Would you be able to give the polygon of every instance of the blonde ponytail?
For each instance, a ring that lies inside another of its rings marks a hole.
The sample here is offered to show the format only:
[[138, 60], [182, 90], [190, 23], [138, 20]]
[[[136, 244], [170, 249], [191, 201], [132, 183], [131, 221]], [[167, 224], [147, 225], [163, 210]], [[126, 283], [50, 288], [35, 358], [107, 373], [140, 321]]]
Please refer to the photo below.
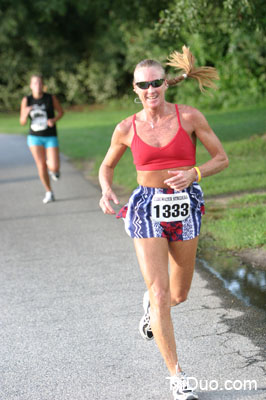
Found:
[[183, 74], [172, 79], [166, 79], [169, 86], [175, 85], [187, 78], [192, 78], [197, 80], [200, 88], [201, 92], [205, 92], [207, 90], [203, 87], [207, 87], [217, 89], [217, 87], [213, 80], [218, 80], [219, 78], [218, 74], [216, 69], [212, 67], [207, 67], [207, 66], [195, 68], [194, 66], [195, 62], [195, 59], [192, 53], [190, 52], [189, 47], [182, 46], [183, 54], [175, 51], [168, 57], [169, 62], [166, 64], [173, 67], [178, 70], [182, 70]]

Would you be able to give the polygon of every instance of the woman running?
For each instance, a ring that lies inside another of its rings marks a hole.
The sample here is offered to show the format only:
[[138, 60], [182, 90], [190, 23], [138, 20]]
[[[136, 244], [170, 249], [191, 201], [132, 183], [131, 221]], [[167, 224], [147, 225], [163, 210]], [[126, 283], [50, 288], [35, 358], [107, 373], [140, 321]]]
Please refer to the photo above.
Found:
[[[204, 86], [215, 87], [212, 79], [219, 79], [216, 70], [210, 67], [194, 68], [194, 58], [187, 47], [183, 46], [183, 53], [174, 52], [169, 59], [169, 65], [183, 70], [183, 74], [173, 79], [166, 79], [164, 68], [155, 60], [144, 60], [137, 64], [134, 73], [133, 87], [143, 106], [142, 110], [118, 124], [113, 134], [110, 147], [101, 165], [99, 172], [99, 179], [102, 190], [100, 206], [105, 214], [115, 214], [111, 201], [118, 205], [118, 200], [112, 189], [112, 180], [115, 167], [128, 147], [131, 149], [137, 172], [138, 188], [134, 190], [127, 205], [119, 212], [118, 217], [124, 218], [126, 232], [133, 238], [138, 261], [147, 287], [143, 300], [144, 313], [139, 326], [140, 334], [149, 341], [154, 338], [164, 359], [170, 374], [170, 387], [176, 400], [198, 399], [197, 395], [190, 386], [187, 378], [178, 361], [175, 339], [170, 309], [186, 300], [190, 289], [193, 275], [202, 215], [204, 211], [203, 194], [199, 184], [201, 179], [219, 172], [228, 166], [228, 158], [219, 140], [200, 111], [190, 106], [169, 103], [165, 99], [165, 93], [169, 85], [174, 85], [186, 79], [195, 78], [198, 82], [201, 90], [204, 91]], [[209, 161], [196, 167], [196, 142], [198, 138], [210, 154]], [[170, 262], [170, 277], [168, 271], [168, 262]]]
[[[60, 170], [59, 148], [57, 136], [56, 123], [64, 114], [63, 110], [56, 96], [43, 92], [43, 80], [41, 76], [37, 75], [32, 75], [30, 82], [30, 87], [32, 94], [22, 99], [20, 114], [20, 124], [25, 125], [29, 116], [30, 120], [30, 129], [27, 142], [36, 164], [40, 179], [46, 191], [43, 203], [46, 204], [55, 200], [51, 187], [49, 176], [55, 181], [59, 179], [60, 174]], [[54, 114], [56, 110], [57, 115]]]

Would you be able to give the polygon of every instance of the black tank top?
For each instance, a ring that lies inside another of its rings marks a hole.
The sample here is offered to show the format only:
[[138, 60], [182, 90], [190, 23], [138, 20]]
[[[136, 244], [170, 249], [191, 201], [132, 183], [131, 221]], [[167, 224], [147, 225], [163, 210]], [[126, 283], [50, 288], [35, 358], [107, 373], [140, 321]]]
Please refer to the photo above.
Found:
[[47, 120], [55, 117], [54, 111], [52, 95], [47, 93], [44, 93], [42, 98], [36, 99], [31, 95], [27, 97], [27, 106], [32, 106], [32, 109], [29, 114], [30, 122], [30, 130], [29, 134], [39, 136], [57, 136], [56, 126], [48, 127]]

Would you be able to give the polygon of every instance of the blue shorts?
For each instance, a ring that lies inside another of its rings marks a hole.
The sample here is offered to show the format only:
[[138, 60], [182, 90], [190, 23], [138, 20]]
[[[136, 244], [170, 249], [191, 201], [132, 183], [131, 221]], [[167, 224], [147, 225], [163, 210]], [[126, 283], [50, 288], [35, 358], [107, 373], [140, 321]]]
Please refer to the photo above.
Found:
[[27, 139], [27, 143], [29, 147], [34, 146], [42, 146], [46, 148], [57, 147], [59, 147], [58, 138], [55, 136], [46, 136], [48, 137], [42, 136], [28, 135]]
[[[152, 238], [154, 237], [165, 238], [169, 241], [183, 241], [192, 239], [198, 236], [200, 232], [201, 222], [201, 216], [205, 213], [204, 206], [203, 193], [200, 186], [196, 181], [189, 187], [179, 192], [173, 189], [155, 188], [140, 186], [134, 190], [128, 202], [119, 212], [116, 217], [124, 219], [125, 229], [128, 235], [133, 238]], [[184, 192], [188, 194], [190, 202], [190, 212], [188, 217], [182, 221], [172, 222], [160, 222], [154, 221], [151, 217], [151, 203], [153, 195], [162, 193], [171, 194], [178, 193], [179, 195]]]

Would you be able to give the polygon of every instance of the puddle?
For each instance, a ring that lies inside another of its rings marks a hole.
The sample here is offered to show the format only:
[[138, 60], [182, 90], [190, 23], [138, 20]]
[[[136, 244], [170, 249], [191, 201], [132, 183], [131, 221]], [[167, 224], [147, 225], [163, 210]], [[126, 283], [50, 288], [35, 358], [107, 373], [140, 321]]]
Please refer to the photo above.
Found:
[[199, 265], [209, 271], [222, 281], [226, 289], [227, 289], [235, 296], [249, 306], [252, 305], [260, 308], [266, 311], [266, 271], [255, 269], [249, 266], [243, 264], [235, 257], [226, 254], [226, 256], [222, 253], [218, 252], [212, 248], [201, 249], [200, 254], [197, 260]]

